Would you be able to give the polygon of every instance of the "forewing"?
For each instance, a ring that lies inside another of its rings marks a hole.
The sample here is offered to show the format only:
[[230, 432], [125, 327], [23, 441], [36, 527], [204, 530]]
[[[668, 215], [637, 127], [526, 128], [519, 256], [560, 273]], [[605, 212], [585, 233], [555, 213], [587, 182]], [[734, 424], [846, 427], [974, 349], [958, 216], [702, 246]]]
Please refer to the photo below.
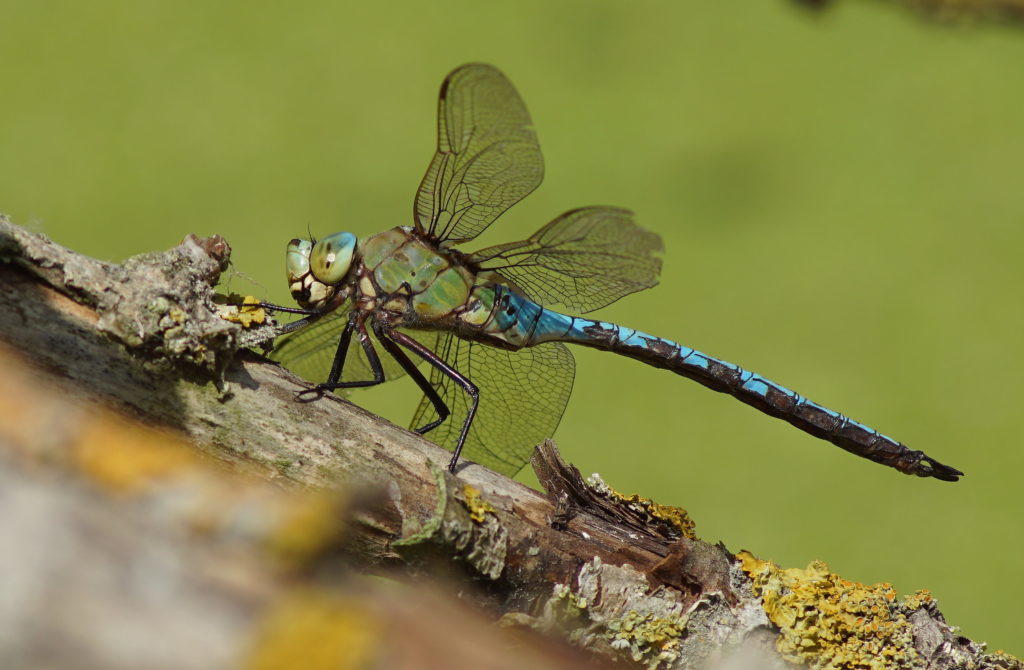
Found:
[[[349, 315], [349, 309], [347, 305], [324, 316], [314, 323], [282, 337], [275, 342], [270, 358], [281, 363], [301, 377], [313, 383], [322, 383], [327, 380], [337, 351], [341, 336]], [[341, 381], [360, 381], [373, 379], [374, 375], [359, 340], [358, 334], [353, 334], [349, 346]], [[386, 382], [406, 374], [399, 364], [391, 358], [379, 343], [371, 330], [369, 335], [384, 369]]]
[[536, 188], [543, 178], [543, 159], [528, 111], [513, 86], [499, 70], [486, 64], [469, 64], [454, 70], [442, 83], [438, 109], [438, 147], [417, 192], [414, 205], [416, 228], [440, 241], [462, 242], [474, 238], [505, 211]]
[[[453, 367], [476, 384], [480, 392], [480, 404], [465, 444], [463, 457], [510, 476], [515, 475], [529, 460], [534, 447], [555, 432], [568, 401], [574, 380], [575, 366], [571, 352], [562, 343], [547, 343], [517, 351], [499, 349], [447, 335], [439, 339], [435, 351]], [[470, 396], [448, 377], [433, 367], [430, 380], [452, 412], [452, 416], [425, 437], [450, 450], [454, 449], [470, 404]], [[412, 421], [413, 428], [425, 425], [437, 417], [431, 403], [424, 397]]]
[[656, 285], [661, 267], [660, 254], [663, 248], [660, 236], [636, 225], [629, 210], [607, 207], [588, 207], [569, 211], [550, 222], [527, 240], [489, 247], [469, 256], [469, 260], [486, 269], [495, 270], [521, 287], [536, 301], [545, 305], [559, 305], [583, 312], [591, 311], [607, 305], [626, 295]]

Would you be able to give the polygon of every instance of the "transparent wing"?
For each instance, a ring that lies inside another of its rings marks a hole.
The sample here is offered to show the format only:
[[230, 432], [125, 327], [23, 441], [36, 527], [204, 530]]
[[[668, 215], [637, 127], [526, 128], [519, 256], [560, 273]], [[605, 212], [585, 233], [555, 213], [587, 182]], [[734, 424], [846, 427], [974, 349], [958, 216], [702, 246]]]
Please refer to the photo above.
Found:
[[555, 304], [585, 312], [603, 307], [626, 295], [656, 285], [661, 267], [660, 253], [663, 247], [659, 236], [636, 225], [629, 210], [609, 207], [589, 207], [569, 211], [550, 222], [527, 240], [489, 247], [468, 256], [468, 260], [488, 270], [495, 270], [521, 287], [537, 302], [547, 305]]
[[[512, 477], [528, 462], [535, 445], [554, 434], [567, 404], [574, 380], [575, 366], [571, 352], [562, 343], [548, 343], [515, 351], [504, 350], [464, 340], [445, 333], [437, 342], [434, 351], [475, 384], [480, 389], [480, 405], [466, 441], [463, 457]], [[452, 416], [425, 437], [453, 451], [469, 407], [469, 396], [446, 376], [432, 367], [430, 381], [452, 412]], [[412, 428], [424, 425], [438, 417], [432, 405], [425, 397], [412, 420]]]
[[[280, 338], [276, 341], [270, 358], [281, 363], [301, 377], [313, 383], [322, 383], [326, 381], [331, 369], [341, 336], [349, 315], [349, 306], [345, 305], [310, 325]], [[341, 381], [359, 381], [373, 379], [373, 373], [357, 335], [353, 335], [349, 346]], [[406, 373], [380, 344], [370, 329], [371, 339], [381, 361], [387, 382], [400, 377]], [[434, 341], [428, 338], [425, 343], [431, 345]], [[336, 393], [345, 393], [340, 388]]]
[[543, 178], [543, 159], [528, 111], [515, 89], [499, 70], [486, 64], [469, 64], [454, 70], [442, 83], [438, 108], [438, 147], [417, 192], [414, 205], [416, 228], [440, 241], [462, 242], [474, 238], [505, 211], [537, 187]]

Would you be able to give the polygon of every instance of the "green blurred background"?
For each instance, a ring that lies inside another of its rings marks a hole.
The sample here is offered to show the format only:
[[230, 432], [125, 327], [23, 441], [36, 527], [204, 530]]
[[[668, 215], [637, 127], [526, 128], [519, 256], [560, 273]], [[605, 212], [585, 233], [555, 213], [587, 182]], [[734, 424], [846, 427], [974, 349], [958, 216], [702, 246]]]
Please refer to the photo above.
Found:
[[[687, 380], [599, 352], [579, 350], [576, 391], [556, 438], [566, 457], [620, 489], [689, 508], [702, 536], [795, 568], [820, 558], [845, 577], [863, 582], [890, 581], [903, 593], [928, 587], [962, 633], [1022, 656], [1024, 643], [1016, 613], [1021, 596], [1021, 450], [1024, 202], [1020, 169], [1024, 138], [1024, 34], [1004, 27], [943, 27], [879, 3], [844, 3], [819, 16], [787, 3], [583, 2], [290, 3], [11, 2], [0, 4], [0, 211], [70, 247], [109, 260], [173, 246], [188, 232], [227, 237], [238, 275], [229, 288], [286, 303], [283, 248], [290, 237], [347, 229], [362, 235], [409, 222], [414, 191], [433, 151], [436, 91], [447, 71], [470, 60], [498, 64], [518, 87], [534, 117], [546, 158], [546, 184], [488, 230], [480, 245], [523, 237], [568, 208], [590, 204], [626, 205], [666, 240], [663, 284], [598, 313], [746, 366], [966, 471], [960, 484], [910, 478], [855, 457]], [[403, 425], [410, 419], [416, 395], [408, 381], [354, 397]]]

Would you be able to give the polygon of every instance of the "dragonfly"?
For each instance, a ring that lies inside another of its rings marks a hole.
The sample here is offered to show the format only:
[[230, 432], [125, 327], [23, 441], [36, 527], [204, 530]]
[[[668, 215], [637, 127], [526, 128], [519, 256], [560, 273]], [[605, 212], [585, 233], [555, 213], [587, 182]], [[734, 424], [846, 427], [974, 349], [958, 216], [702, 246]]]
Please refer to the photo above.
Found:
[[638, 226], [629, 210], [605, 206], [584, 207], [563, 213], [526, 239], [469, 252], [460, 250], [542, 182], [543, 158], [528, 110], [511, 82], [494, 66], [472, 63], [453, 70], [440, 86], [437, 147], [414, 198], [412, 225], [398, 226], [363, 239], [345, 231], [318, 239], [293, 239], [287, 246], [286, 276], [298, 308], [263, 303], [269, 309], [303, 315], [286, 326], [271, 356], [307, 379], [327, 377], [325, 381], [299, 393], [306, 401], [346, 389], [374, 386], [407, 374], [424, 394], [412, 420], [412, 428], [453, 452], [448, 468], [454, 473], [461, 456], [511, 476], [525, 465], [535, 445], [553, 434], [566, 408], [575, 376], [574, 358], [567, 345], [580, 345], [625, 356], [670, 371], [739, 400], [848, 451], [907, 474], [954, 482], [964, 473], [750, 371], [669, 340], [623, 326], [554, 311], [552, 305], [585, 314], [657, 283], [662, 245], [660, 237]]

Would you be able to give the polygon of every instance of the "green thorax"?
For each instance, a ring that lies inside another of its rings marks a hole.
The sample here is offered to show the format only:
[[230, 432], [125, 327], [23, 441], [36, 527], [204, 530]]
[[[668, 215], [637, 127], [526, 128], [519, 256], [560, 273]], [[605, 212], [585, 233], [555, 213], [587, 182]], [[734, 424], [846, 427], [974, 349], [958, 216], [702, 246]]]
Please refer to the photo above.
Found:
[[372, 236], [360, 245], [363, 266], [370, 271], [376, 289], [385, 296], [407, 295], [415, 316], [426, 321], [445, 318], [468, 301], [475, 281], [474, 275], [470, 270], [430, 243], [404, 228], [395, 228]]

